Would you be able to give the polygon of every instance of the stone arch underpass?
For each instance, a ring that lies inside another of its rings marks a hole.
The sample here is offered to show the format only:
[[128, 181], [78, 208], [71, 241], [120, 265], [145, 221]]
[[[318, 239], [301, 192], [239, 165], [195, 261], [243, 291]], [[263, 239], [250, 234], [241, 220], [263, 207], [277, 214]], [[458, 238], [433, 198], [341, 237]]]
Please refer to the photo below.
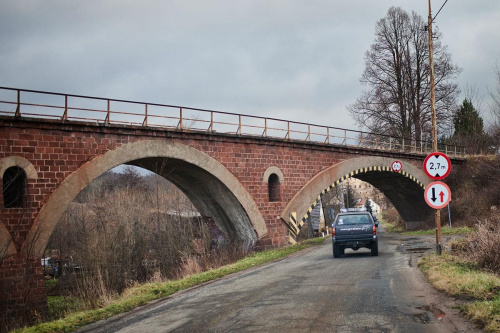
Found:
[[184, 192], [203, 216], [210, 216], [221, 230], [231, 239], [244, 240], [248, 242], [253, 242], [267, 234], [267, 228], [264, 220], [255, 202], [235, 176], [231, 173], [219, 162], [205, 153], [183, 144], [173, 142], [154, 140], [144, 140], [123, 145], [94, 158], [83, 165], [64, 180], [41, 209], [23, 247], [22, 252], [28, 251], [37, 256], [42, 256], [45, 247], [60, 217], [76, 196], [94, 180], [107, 171], [119, 165], [124, 164], [136, 165], [157, 173], [172, 182]]
[[401, 160], [402, 164], [402, 172], [392, 172], [391, 165], [394, 159], [382, 157], [361, 157], [343, 161], [328, 168], [318, 174], [313, 178], [295, 195], [282, 212], [281, 217], [293, 230], [291, 224], [295, 223], [300, 230], [311, 212], [324, 194], [330, 191], [348, 178], [357, 178], [370, 184], [382, 192], [392, 203], [407, 225], [417, 225], [425, 220], [431, 215], [433, 210], [424, 201], [424, 191], [430, 180], [424, 172], [413, 164]]

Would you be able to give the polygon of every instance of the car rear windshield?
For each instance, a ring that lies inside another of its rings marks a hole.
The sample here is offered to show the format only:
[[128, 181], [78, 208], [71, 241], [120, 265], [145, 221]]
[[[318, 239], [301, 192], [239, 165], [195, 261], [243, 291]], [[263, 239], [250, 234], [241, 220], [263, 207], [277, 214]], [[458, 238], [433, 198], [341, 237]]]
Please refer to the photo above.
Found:
[[361, 224], [370, 224], [371, 222], [370, 218], [366, 215], [362, 214], [364, 215], [351, 215], [339, 216], [337, 220], [337, 225]]

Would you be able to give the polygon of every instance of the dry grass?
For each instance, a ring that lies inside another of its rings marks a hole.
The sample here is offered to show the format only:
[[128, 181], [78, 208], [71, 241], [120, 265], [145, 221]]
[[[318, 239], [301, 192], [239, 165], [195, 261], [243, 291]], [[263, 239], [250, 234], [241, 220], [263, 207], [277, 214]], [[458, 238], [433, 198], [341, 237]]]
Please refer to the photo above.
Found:
[[390, 207], [392, 208], [386, 209], [383, 213], [383, 220], [388, 223], [396, 227], [401, 226], [399, 227], [404, 227], [404, 222], [401, 217], [397, 211], [394, 207]]
[[[295, 252], [300, 251], [310, 246], [322, 244], [326, 238], [316, 238], [299, 245], [295, 245], [279, 249], [270, 250], [256, 253], [229, 265], [197, 274], [178, 280], [168, 280], [136, 285], [136, 286], [126, 289], [119, 297], [106, 306], [91, 310], [68, 314], [65, 318], [21, 329], [15, 330], [15, 332], [31, 332], [35, 333], [56, 332], [72, 332], [85, 325], [128, 311], [145, 304], [153, 300], [163, 298], [176, 292], [182, 290], [219, 278], [273, 261], [287, 256]], [[162, 279], [160, 274], [155, 274], [156, 278]]]
[[479, 301], [465, 305], [462, 309], [469, 317], [472, 321], [485, 328], [485, 332], [500, 332], [500, 297], [490, 301]]
[[430, 255], [421, 259], [419, 266], [426, 275], [431, 283], [434, 287], [451, 295], [460, 297], [465, 300], [463, 305], [460, 306], [461, 310], [472, 320], [485, 329], [485, 332], [500, 332], [500, 277], [496, 274], [482, 270], [477, 264], [459, 257], [448, 254], [441, 255], [443, 256]]
[[481, 271], [479, 266], [476, 264], [449, 254], [445, 254], [441, 256], [432, 255], [425, 257], [419, 262], [419, 266], [427, 276], [429, 280], [436, 288], [454, 296], [461, 296], [472, 297], [476, 299], [491, 299], [496, 296], [500, 287], [500, 278], [495, 274]]
[[499, 184], [500, 174], [500, 155], [480, 156], [468, 157], [466, 163], [457, 168], [452, 168], [452, 172], [446, 181], [453, 193], [453, 200], [450, 206], [453, 225], [462, 226], [474, 227], [478, 220], [483, 220], [491, 216], [491, 208], [496, 206], [500, 208], [500, 188]]
[[464, 249], [467, 257], [471, 260], [475, 262], [480, 266], [495, 272], [500, 273], [500, 216], [496, 215], [478, 224], [477, 232], [471, 238]]

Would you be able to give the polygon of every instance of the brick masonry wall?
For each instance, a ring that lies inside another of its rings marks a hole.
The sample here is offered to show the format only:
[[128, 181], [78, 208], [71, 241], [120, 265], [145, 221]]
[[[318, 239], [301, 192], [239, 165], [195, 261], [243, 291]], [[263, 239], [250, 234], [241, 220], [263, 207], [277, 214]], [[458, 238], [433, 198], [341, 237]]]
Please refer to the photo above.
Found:
[[[280, 246], [286, 244], [286, 226], [277, 218], [287, 203], [302, 186], [318, 172], [347, 157], [345, 153], [334, 151], [330, 147], [298, 143], [292, 144], [276, 140], [269, 140], [229, 137], [221, 135], [212, 135], [165, 131], [153, 129], [94, 126], [81, 124], [71, 125], [47, 121], [41, 122], [3, 120], [1, 125], [8, 130], [0, 132], [0, 158], [11, 156], [20, 156], [30, 161], [38, 172], [38, 180], [30, 180], [28, 191], [31, 213], [24, 209], [4, 209], [2, 204], [0, 210], [2, 220], [9, 232], [14, 236], [16, 248], [20, 249], [33, 220], [37, 212], [49, 198], [51, 194], [65, 178], [87, 161], [116, 147], [139, 140], [170, 140], [190, 146], [206, 153], [223, 164], [230, 172], [234, 174], [256, 202], [267, 225], [269, 234], [259, 243], [266, 246]], [[265, 170], [271, 166], [276, 166], [283, 172], [284, 181], [281, 185], [280, 202], [269, 202], [267, 184], [262, 181]]]
[[18, 254], [10, 257], [3, 260], [0, 269], [0, 332], [6, 332], [13, 328], [31, 324], [42, 320], [47, 317], [48, 312], [47, 303], [47, 299], [42, 266], [40, 258], [34, 257], [27, 259], [25, 255]]
[[[170, 131], [140, 127], [123, 127], [86, 124], [64, 123], [46, 120], [31, 120], [0, 117], [0, 159], [11, 156], [20, 156], [32, 163], [39, 177], [28, 181], [28, 204], [27, 208], [4, 209], [3, 198], [0, 193], [0, 219], [13, 237], [17, 252], [21, 249], [35, 217], [43, 205], [64, 179], [86, 162], [106, 152], [122, 145], [140, 140], [169, 140], [190, 146], [209, 155], [221, 163], [235, 176], [254, 199], [266, 223], [268, 234], [256, 244], [263, 247], [279, 247], [287, 244], [287, 227], [278, 217], [291, 199], [308, 181], [321, 171], [345, 159], [366, 155], [391, 156], [395, 155], [381, 151], [371, 151], [311, 143], [267, 139], [230, 136], [219, 134], [209, 134], [184, 131]], [[19, 255], [3, 260], [0, 265], [0, 311], [20, 301], [21, 293], [28, 293], [30, 309], [42, 316], [46, 311], [46, 300], [39, 257], [28, 260]], [[280, 186], [280, 202], [269, 202], [267, 182], [263, 181], [264, 172], [272, 165], [282, 170], [284, 179]], [[410, 160], [412, 155], [401, 155]], [[26, 276], [31, 276], [28, 280], [22, 278]], [[14, 311], [26, 311], [20, 308]]]
[[[241, 183], [253, 198], [259, 208], [268, 228], [268, 236], [261, 240], [262, 245], [280, 246], [286, 244], [286, 226], [277, 218], [291, 198], [317, 173], [343, 160], [368, 154], [384, 156], [384, 152], [371, 152], [334, 146], [258, 138], [250, 138], [177, 131], [169, 131], [138, 127], [123, 127], [82, 124], [71, 124], [47, 121], [29, 121], [6, 118], [0, 120], [0, 126], [6, 129], [0, 132], [0, 158], [12, 156], [20, 156], [30, 161], [38, 172], [38, 179], [29, 181], [28, 192], [29, 209], [4, 209], [2, 196], [0, 208], [1, 219], [15, 240], [16, 248], [20, 249], [34, 218], [39, 210], [64, 179], [86, 162], [93, 158], [121, 145], [141, 140], [170, 140], [190, 146], [207, 154], [223, 164]], [[263, 173], [271, 166], [276, 166], [283, 172], [284, 180], [280, 185], [281, 191], [279, 202], [269, 202], [267, 183], [263, 182]]]

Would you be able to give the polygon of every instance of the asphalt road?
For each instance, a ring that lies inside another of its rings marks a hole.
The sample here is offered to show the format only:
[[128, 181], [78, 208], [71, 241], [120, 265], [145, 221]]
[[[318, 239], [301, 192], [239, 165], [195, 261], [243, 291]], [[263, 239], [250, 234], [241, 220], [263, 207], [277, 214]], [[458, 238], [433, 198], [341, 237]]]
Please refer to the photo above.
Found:
[[478, 331], [463, 318], [453, 307], [453, 301], [431, 287], [417, 268], [412, 265], [415, 255], [428, 245], [418, 239], [380, 233], [379, 257], [371, 257], [368, 249], [361, 249], [356, 252], [348, 249], [342, 258], [333, 259], [331, 242], [306, 250], [280, 261], [230, 276], [214, 282], [176, 294], [164, 300], [155, 302], [127, 314], [85, 327], [81, 332], [327, 332], [471, 332]]

